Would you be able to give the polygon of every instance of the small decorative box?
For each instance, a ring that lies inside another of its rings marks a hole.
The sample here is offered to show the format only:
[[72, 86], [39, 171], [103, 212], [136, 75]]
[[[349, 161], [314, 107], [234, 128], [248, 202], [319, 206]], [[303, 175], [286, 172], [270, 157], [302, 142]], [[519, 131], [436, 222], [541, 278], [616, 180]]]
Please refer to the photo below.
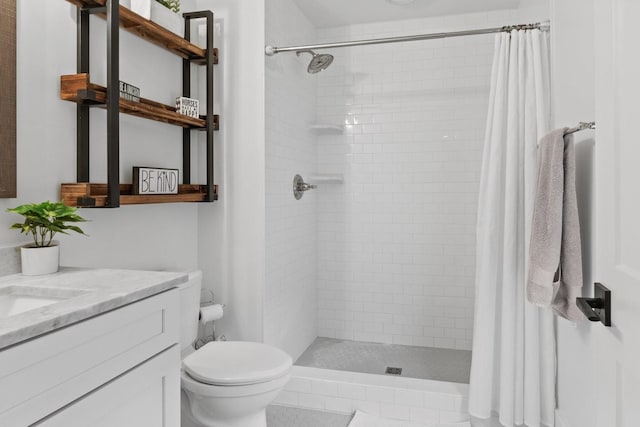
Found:
[[176, 100], [176, 112], [187, 116], [195, 118], [199, 118], [199, 100], [186, 97], [177, 97]]

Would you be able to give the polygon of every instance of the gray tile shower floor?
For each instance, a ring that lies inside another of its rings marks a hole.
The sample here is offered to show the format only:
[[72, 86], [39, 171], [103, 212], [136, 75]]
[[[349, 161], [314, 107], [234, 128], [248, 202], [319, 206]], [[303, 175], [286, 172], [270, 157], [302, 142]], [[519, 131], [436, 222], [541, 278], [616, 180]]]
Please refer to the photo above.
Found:
[[464, 350], [447, 349], [349, 341], [318, 337], [298, 359], [294, 364], [302, 366], [374, 374], [385, 374], [386, 367], [397, 367], [402, 368], [402, 377], [416, 378], [461, 383], [468, 383], [469, 379], [471, 360], [471, 352]]
[[267, 427], [347, 427], [352, 417], [348, 415], [317, 411], [312, 410], [271, 405], [267, 409]]

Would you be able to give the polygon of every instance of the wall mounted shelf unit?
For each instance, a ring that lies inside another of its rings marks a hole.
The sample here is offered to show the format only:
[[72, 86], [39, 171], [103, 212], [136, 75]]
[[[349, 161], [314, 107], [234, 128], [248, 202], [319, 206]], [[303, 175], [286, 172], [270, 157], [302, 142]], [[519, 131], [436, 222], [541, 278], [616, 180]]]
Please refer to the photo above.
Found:
[[344, 125], [337, 125], [318, 123], [320, 124], [313, 124], [309, 126], [311, 132], [316, 135], [339, 135], [344, 134], [345, 130]]
[[[77, 103], [77, 183], [61, 184], [61, 198], [68, 205], [82, 207], [108, 207], [113, 208], [128, 204], [195, 202], [211, 202], [217, 199], [217, 187], [213, 182], [213, 155], [214, 131], [219, 130], [219, 116], [213, 114], [213, 91], [214, 65], [218, 63], [218, 51], [214, 47], [213, 12], [207, 11], [184, 13], [185, 25], [185, 37], [181, 37], [153, 22], [120, 5], [118, 0], [66, 0], [77, 6], [77, 74], [61, 76], [60, 99]], [[183, 58], [182, 95], [187, 97], [191, 96], [191, 64], [206, 66], [206, 114], [197, 119], [176, 113], [174, 107], [143, 98], [138, 103], [120, 98], [119, 87], [120, 27]], [[178, 194], [162, 195], [132, 195], [132, 184], [120, 184], [119, 179], [120, 168], [119, 155], [119, 113], [126, 114], [183, 127], [183, 184], [179, 185]], [[89, 109], [95, 107], [104, 108], [107, 112], [107, 184], [90, 183], [89, 164]], [[89, 72], [89, 34], [91, 14], [99, 16], [107, 20], [107, 85], [103, 86], [91, 83]], [[206, 185], [191, 184], [191, 130], [200, 130], [206, 132]], [[191, 20], [206, 19], [206, 49], [202, 48], [190, 42]]]

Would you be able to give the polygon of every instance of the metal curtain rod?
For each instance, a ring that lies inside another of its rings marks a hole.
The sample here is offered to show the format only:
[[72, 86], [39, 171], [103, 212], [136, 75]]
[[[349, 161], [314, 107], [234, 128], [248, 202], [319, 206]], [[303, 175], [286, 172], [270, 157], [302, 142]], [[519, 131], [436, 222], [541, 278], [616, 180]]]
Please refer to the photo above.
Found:
[[514, 30], [523, 30], [538, 29], [542, 31], [548, 31], [550, 27], [549, 21], [539, 23], [505, 26], [492, 28], [472, 30], [416, 35], [352, 41], [321, 44], [284, 47], [277, 47], [269, 45], [265, 47], [265, 53], [269, 56], [284, 52], [295, 52], [303, 50], [314, 50], [345, 47], [404, 42], [427, 40], [454, 37], [505, 32], [510, 32]]
[[565, 135], [567, 135], [580, 131], [589, 129], [594, 130], [596, 129], [596, 123], [594, 122], [580, 122], [576, 127], [568, 129], [565, 133]]

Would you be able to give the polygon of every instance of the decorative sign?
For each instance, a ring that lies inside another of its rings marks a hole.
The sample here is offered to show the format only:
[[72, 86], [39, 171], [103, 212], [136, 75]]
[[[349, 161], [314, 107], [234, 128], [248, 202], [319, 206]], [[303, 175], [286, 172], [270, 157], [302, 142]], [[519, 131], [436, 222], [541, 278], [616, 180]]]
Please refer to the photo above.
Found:
[[133, 182], [132, 193], [135, 195], [147, 195], [174, 194], [178, 194], [178, 189], [179, 169], [152, 168], [144, 167], [133, 167]]
[[140, 102], [140, 90], [138, 87], [134, 86], [120, 80], [119, 85], [120, 98], [131, 101], [136, 102]]
[[186, 97], [177, 97], [176, 100], [176, 112], [187, 116], [195, 118], [199, 118], [199, 100]]

